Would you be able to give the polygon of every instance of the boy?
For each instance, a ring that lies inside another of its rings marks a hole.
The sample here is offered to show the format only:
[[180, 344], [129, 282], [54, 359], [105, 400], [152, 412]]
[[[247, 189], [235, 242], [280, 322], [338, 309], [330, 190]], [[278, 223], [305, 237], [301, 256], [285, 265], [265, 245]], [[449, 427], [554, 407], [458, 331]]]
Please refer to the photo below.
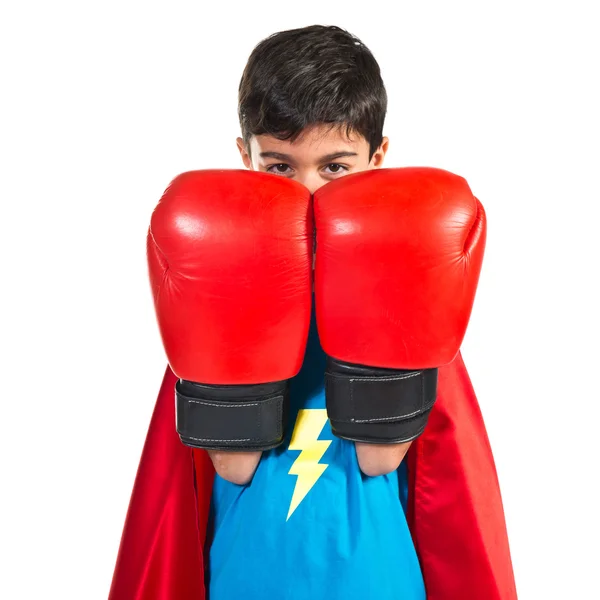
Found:
[[[289, 427], [282, 446], [266, 451], [187, 450], [178, 441], [173, 426], [172, 394], [176, 378], [168, 370], [150, 429], [129, 512], [110, 598], [114, 599], [202, 598], [205, 590], [208, 598], [369, 598], [386, 599], [516, 598], [495, 470], [478, 408], [460, 357], [439, 373], [438, 399], [426, 431], [418, 440], [392, 444], [356, 443], [333, 436], [325, 410], [324, 376], [325, 358], [313, 318], [302, 369], [291, 385]], [[242, 136], [236, 141], [245, 167], [293, 179], [313, 193], [329, 181], [382, 166], [389, 142], [382, 134], [387, 98], [376, 60], [359, 40], [339, 28], [315, 26], [275, 34], [257, 46], [250, 57], [240, 83], [239, 112]], [[298, 463], [308, 443], [312, 444], [314, 474], [309, 483], [303, 482]], [[196, 495], [192, 478], [190, 458], [195, 466]], [[211, 495], [212, 466], [217, 473]], [[413, 443], [409, 464], [403, 459]], [[203, 577], [202, 553], [207, 567]], [[155, 469], [158, 460], [167, 468]]]

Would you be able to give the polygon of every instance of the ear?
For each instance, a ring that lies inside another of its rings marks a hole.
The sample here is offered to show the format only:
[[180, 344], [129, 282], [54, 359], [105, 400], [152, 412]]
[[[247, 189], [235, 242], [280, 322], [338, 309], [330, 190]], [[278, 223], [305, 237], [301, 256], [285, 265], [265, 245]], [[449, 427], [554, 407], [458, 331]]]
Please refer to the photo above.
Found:
[[383, 165], [384, 159], [389, 147], [389, 138], [383, 136], [382, 142], [378, 149], [376, 150], [371, 159], [370, 163], [369, 168], [381, 168]]
[[246, 148], [242, 138], [238, 137], [236, 140], [236, 144], [240, 153], [243, 162], [246, 168], [252, 169], [252, 163], [251, 158]]

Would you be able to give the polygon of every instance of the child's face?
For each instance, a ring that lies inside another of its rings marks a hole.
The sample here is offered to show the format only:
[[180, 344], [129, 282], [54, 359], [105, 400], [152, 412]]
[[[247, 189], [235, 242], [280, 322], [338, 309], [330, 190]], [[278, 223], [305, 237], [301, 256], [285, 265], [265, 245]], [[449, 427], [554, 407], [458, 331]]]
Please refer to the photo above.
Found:
[[236, 139], [245, 166], [251, 170], [267, 172], [291, 178], [303, 184], [312, 193], [325, 184], [348, 174], [381, 167], [389, 144], [389, 139], [384, 137], [381, 145], [369, 160], [369, 143], [363, 136], [353, 133], [349, 139], [345, 134], [345, 128], [333, 128], [323, 125], [316, 125], [306, 129], [294, 142], [279, 140], [272, 136], [266, 135], [252, 136], [250, 143], [250, 147], [247, 151], [241, 138]]

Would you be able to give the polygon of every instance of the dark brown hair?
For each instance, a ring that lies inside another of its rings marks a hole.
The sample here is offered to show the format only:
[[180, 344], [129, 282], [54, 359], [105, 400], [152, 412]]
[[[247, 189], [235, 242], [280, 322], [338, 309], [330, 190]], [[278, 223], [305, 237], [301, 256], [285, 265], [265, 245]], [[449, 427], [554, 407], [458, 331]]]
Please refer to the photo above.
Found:
[[238, 110], [243, 139], [248, 149], [252, 135], [268, 134], [280, 139], [294, 141], [307, 126], [318, 124], [328, 124], [346, 128], [346, 136], [356, 131], [370, 143], [370, 158], [382, 142], [384, 121], [387, 108], [387, 94], [381, 77], [379, 65], [370, 51], [357, 37], [336, 26], [313, 25], [308, 27], [275, 33], [259, 43], [250, 55], [239, 85]]

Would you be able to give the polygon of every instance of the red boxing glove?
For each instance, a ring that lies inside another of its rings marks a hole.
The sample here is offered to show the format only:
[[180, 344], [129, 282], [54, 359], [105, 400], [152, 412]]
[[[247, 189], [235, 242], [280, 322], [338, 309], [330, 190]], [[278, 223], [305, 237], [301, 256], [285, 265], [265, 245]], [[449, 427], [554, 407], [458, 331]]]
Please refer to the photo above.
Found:
[[160, 332], [171, 368], [179, 379], [176, 388], [177, 430], [184, 444], [200, 448], [234, 450], [266, 450], [283, 442], [288, 400], [288, 380], [300, 371], [310, 322], [312, 250], [313, 242], [310, 193], [296, 182], [275, 175], [246, 171], [207, 170], [183, 173], [170, 184], [153, 213], [147, 243], [150, 278]]
[[327, 354], [326, 389], [327, 408], [333, 432], [340, 437], [360, 442], [391, 443], [410, 441], [422, 433], [436, 397], [437, 368], [451, 362], [459, 351], [470, 316], [483, 258], [486, 230], [484, 210], [464, 179], [446, 171], [429, 168], [376, 169], [344, 177], [319, 189], [314, 198], [317, 239], [315, 282], [317, 321], [322, 346]]

